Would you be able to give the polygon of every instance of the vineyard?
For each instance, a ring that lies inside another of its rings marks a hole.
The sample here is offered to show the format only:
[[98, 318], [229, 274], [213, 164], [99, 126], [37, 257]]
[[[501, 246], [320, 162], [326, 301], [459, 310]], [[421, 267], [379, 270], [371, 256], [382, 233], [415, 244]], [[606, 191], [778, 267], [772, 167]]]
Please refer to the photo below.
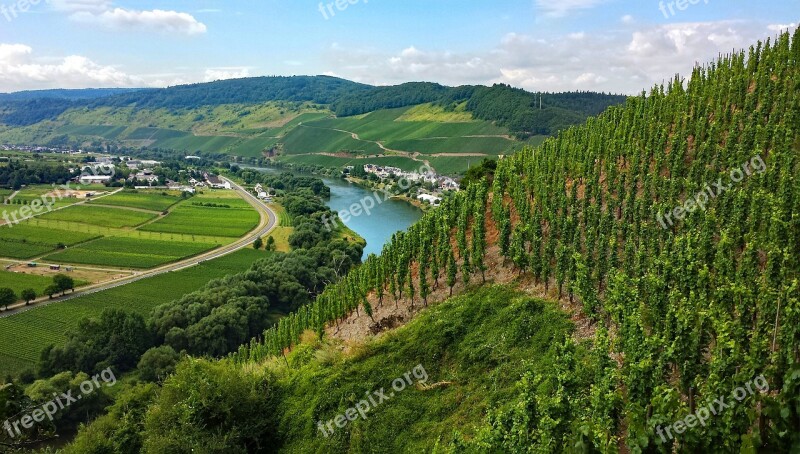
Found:
[[164, 211], [181, 200], [180, 194], [165, 192], [128, 190], [101, 199], [95, 202], [98, 204], [140, 209], [154, 211]]
[[122, 268], [146, 269], [173, 262], [216, 248], [221, 245], [204, 243], [152, 240], [142, 241], [135, 238], [110, 237], [96, 240], [46, 256], [44, 260], [60, 263], [67, 263], [117, 267]]
[[[557, 367], [541, 369], [531, 366], [517, 386], [519, 392], [510, 403], [491, 410], [479, 435], [452, 441], [467, 450], [490, 447], [505, 452], [552, 451], [561, 446], [581, 446], [588, 451], [614, 452], [623, 447], [634, 452], [788, 451], [800, 430], [800, 176], [800, 30], [791, 38], [789, 33], [694, 70], [688, 82], [677, 78], [556, 137], [501, 161], [492, 180], [473, 185], [432, 212], [343, 279], [329, 287], [314, 301], [264, 333], [263, 342], [254, 342], [233, 356], [234, 362], [247, 363], [285, 354], [307, 330], [334, 335], [353, 313], [370, 317], [382, 305], [428, 306], [431, 295], [479, 285], [505, 270], [534, 285], [550, 299], [560, 301], [589, 326], [580, 338], [568, 339], [558, 346]], [[714, 419], [714, 426], [687, 431], [675, 441], [658, 434], [660, 429], [693, 414], [702, 402], [710, 402], [763, 374], [773, 392], [757, 395]], [[583, 340], [593, 346], [590, 354], [579, 359], [574, 351]], [[490, 270], [486, 263], [502, 264]]]
[[117, 228], [129, 228], [137, 226], [156, 218], [157, 213], [150, 213], [99, 206], [85, 205], [81, 205], [72, 207], [68, 209], [55, 211], [45, 214], [40, 218], [51, 220], [89, 224], [102, 227]]

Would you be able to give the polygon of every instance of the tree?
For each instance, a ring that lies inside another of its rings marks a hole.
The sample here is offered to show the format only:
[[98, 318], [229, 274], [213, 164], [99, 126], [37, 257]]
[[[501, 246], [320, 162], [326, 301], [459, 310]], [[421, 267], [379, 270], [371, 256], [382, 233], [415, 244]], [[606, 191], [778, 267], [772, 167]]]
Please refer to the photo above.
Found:
[[149, 350], [143, 354], [137, 366], [140, 378], [149, 382], [160, 382], [164, 380], [175, 371], [175, 367], [180, 360], [180, 356], [171, 346], [161, 346]]
[[262, 248], [264, 243], [263, 242], [262, 237], [261, 239], [260, 237], [256, 239], [253, 244], [254, 249], [258, 250]]
[[53, 284], [57, 287], [59, 292], [66, 293], [67, 290], [71, 290], [74, 291], [74, 285], [75, 287], [74, 281], [71, 277], [61, 274], [60, 274], [53, 277]]
[[7, 311], [9, 306], [17, 301], [17, 297], [13, 290], [9, 288], [0, 288], [0, 306], [4, 307]]
[[451, 297], [453, 292], [453, 287], [455, 286], [457, 278], [457, 267], [454, 255], [451, 249], [448, 254], [447, 271], [447, 284], [449, 287], [449, 293]]
[[269, 236], [266, 242], [266, 245], [265, 250], [270, 251], [275, 251], [277, 247], [276, 242], [273, 236]]
[[21, 292], [21, 298], [25, 301], [26, 305], [30, 304], [30, 302], [36, 299], [37, 295], [34, 289], [26, 289]]
[[44, 290], [44, 294], [49, 296], [50, 299], [53, 299], [53, 296], [61, 291], [57, 285], [53, 284], [51, 284]]

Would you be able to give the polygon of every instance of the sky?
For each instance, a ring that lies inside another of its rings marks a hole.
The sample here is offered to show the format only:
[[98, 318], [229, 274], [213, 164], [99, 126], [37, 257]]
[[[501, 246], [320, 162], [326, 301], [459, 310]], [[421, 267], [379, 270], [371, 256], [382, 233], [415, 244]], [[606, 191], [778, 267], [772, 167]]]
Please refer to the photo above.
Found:
[[449, 85], [505, 83], [532, 91], [565, 91], [584, 90], [636, 94], [679, 74], [689, 74], [693, 66], [776, 35], [782, 30], [796, 28], [800, 18], [800, 0], [323, 0], [0, 0], [0, 92], [53, 88], [158, 87], [242, 77], [280, 75], [331, 75], [374, 85], [387, 85], [413, 81], [430, 81]]

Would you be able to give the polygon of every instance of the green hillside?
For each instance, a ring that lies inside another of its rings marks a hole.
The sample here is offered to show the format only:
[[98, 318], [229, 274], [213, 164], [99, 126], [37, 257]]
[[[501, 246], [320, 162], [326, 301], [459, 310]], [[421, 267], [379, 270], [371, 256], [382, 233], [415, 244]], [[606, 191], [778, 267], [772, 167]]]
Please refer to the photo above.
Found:
[[[542, 367], [530, 362], [517, 378], [516, 395], [494, 403], [477, 437], [454, 435], [439, 444], [469, 451], [562, 452], [570, 446], [593, 451], [615, 452], [622, 447], [635, 452], [787, 452], [800, 446], [796, 433], [800, 419], [800, 318], [800, 222], [800, 136], [798, 131], [800, 31], [723, 58], [711, 66], [697, 67], [686, 85], [678, 78], [553, 139], [501, 161], [493, 181], [473, 185], [432, 212], [340, 282], [332, 285], [312, 304], [287, 317], [265, 333], [264, 341], [241, 349], [235, 360], [247, 369], [295, 347], [307, 329], [336, 337], [337, 331], [379, 313], [380, 302], [417, 307], [442, 299], [442, 286], [459, 289], [520, 275], [517, 285], [561, 304], [581, 328], [578, 338], [567, 341], [554, 360], [560, 367]], [[353, 429], [341, 434], [339, 450], [359, 451], [365, 432]], [[707, 404], [721, 397], [742, 396], [729, 408], [709, 417]], [[294, 415], [294, 423], [307, 428], [305, 433], [283, 429], [309, 442], [309, 416]], [[398, 424], [393, 438], [412, 436], [414, 427]], [[584, 341], [591, 346], [589, 362], [575, 352]], [[402, 347], [421, 351], [428, 339]], [[460, 406], [440, 413], [442, 420], [458, 413]], [[709, 419], [707, 428], [698, 426], [700, 416]], [[444, 323], [447, 313], [428, 323]], [[340, 400], [339, 411], [349, 404]]]
[[[591, 93], [534, 94], [504, 86], [455, 88], [425, 83], [406, 84], [395, 87], [372, 87], [332, 78], [301, 78], [258, 78], [174, 87], [161, 90], [135, 90], [99, 97], [67, 99], [57, 93], [8, 97], [0, 103], [0, 143], [24, 145], [68, 146], [97, 151], [118, 150], [125, 152], [156, 150], [223, 158], [259, 160], [268, 156], [293, 163], [293, 156], [314, 156], [301, 161], [317, 166], [331, 166], [331, 157], [354, 159], [359, 158], [392, 157], [400, 167], [417, 169], [429, 161], [439, 172], [453, 174], [466, 170], [461, 162], [447, 159], [448, 155], [494, 158], [515, 152], [531, 137], [549, 136], [611, 106], [624, 102], [625, 97]], [[492, 101], [492, 96], [503, 96], [507, 110]], [[519, 121], [520, 117], [538, 119], [534, 121]]]

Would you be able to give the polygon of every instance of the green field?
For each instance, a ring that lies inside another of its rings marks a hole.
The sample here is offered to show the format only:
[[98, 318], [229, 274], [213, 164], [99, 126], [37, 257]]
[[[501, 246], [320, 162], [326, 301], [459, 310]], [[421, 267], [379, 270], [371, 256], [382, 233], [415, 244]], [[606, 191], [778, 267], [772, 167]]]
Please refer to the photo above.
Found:
[[42, 216], [42, 219], [48, 219], [60, 221], [81, 223], [105, 227], [115, 228], [134, 227], [156, 218], [157, 214], [102, 206], [80, 205], [52, 212]]
[[95, 136], [110, 140], [118, 138], [127, 128], [126, 126], [79, 125], [65, 125], [57, 128], [57, 133], [64, 134], [71, 136]]
[[256, 260], [266, 257], [269, 253], [248, 248], [218, 259], [203, 263], [194, 267], [149, 278], [128, 285], [54, 304], [33, 309], [27, 312], [0, 319], [0, 375], [14, 374], [33, 367], [42, 349], [49, 344], [61, 344], [65, 341], [64, 334], [69, 328], [74, 328], [81, 319], [98, 315], [105, 308], [117, 308], [147, 315], [152, 308], [176, 299], [202, 287], [210, 280], [244, 271]]
[[31, 225], [32, 220], [17, 225], [0, 227], [0, 256], [18, 259], [28, 259], [56, 249], [59, 244], [70, 246], [99, 237], [95, 234], [53, 229]]
[[192, 235], [207, 235], [236, 238], [241, 237], [256, 227], [260, 219], [258, 213], [251, 209], [221, 208], [187, 205], [183, 204], [175, 209], [167, 216], [141, 228], [142, 231], [169, 233]]
[[[19, 298], [21, 292], [26, 289], [34, 289], [39, 296], [43, 295], [46, 287], [53, 283], [52, 277], [43, 276], [30, 274], [16, 273], [5, 271], [0, 271], [0, 288], [11, 288]], [[76, 287], [82, 285], [87, 285], [86, 281], [76, 282]]]
[[463, 153], [481, 153], [491, 155], [506, 154], [515, 143], [507, 138], [493, 137], [453, 137], [455, 138], [435, 139], [417, 139], [393, 141], [385, 144], [386, 148], [428, 154]]
[[173, 262], [196, 255], [220, 246], [219, 244], [182, 242], [176, 241], [149, 240], [143, 241], [133, 238], [111, 237], [93, 241], [52, 254], [43, 259], [59, 263], [68, 263], [140, 269], [146, 269]]
[[361, 154], [379, 154], [384, 152], [376, 143], [354, 139], [349, 133], [304, 125], [294, 128], [282, 141], [284, 145], [284, 153], [289, 154], [320, 153], [335, 153], [343, 151], [355, 152]]
[[248, 202], [240, 198], [236, 192], [207, 190], [173, 208], [168, 215], [155, 222], [142, 227], [140, 231], [190, 235], [208, 235], [218, 237], [238, 238], [257, 227], [260, 217]]
[[160, 212], [166, 210], [170, 207], [183, 199], [180, 195], [174, 192], [162, 191], [140, 190], [127, 190], [116, 194], [105, 197], [92, 202], [97, 204], [141, 209]]
[[397, 167], [409, 171], [419, 170], [424, 164], [423, 162], [414, 160], [403, 156], [390, 156], [371, 158], [365, 158], [359, 159], [354, 157], [348, 158], [319, 155], [301, 155], [297, 156], [287, 156], [280, 161], [297, 165], [314, 165], [333, 168], [340, 168], [351, 165], [355, 166], [360, 165], [362, 166], [369, 163], [374, 164]]
[[[48, 185], [34, 185], [22, 189], [16, 194], [12, 200], [21, 202], [27, 205], [35, 201], [43, 201], [42, 197], [55, 191], [59, 190], [62, 186]], [[83, 200], [83, 199], [69, 197], [57, 198], [59, 197], [48, 196], [45, 201], [48, 205], [52, 197], [51, 208], [57, 208], [74, 204]], [[90, 190], [107, 191], [108, 189], [103, 186], [88, 185], [80, 189]], [[8, 211], [17, 210], [23, 206], [12, 204], [7, 207]]]

